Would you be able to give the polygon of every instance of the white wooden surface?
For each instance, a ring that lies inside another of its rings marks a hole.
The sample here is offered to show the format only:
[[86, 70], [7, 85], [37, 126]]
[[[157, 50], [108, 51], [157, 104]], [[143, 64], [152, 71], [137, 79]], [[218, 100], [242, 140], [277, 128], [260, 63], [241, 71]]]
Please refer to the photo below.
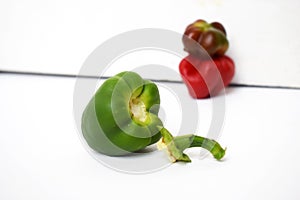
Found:
[[[162, 28], [182, 33], [187, 25], [200, 17], [210, 21], [219, 21], [223, 23], [227, 30], [230, 43], [228, 54], [236, 61], [236, 75], [233, 82], [236, 83], [262, 85], [300, 87], [300, 62], [298, 54], [300, 43], [299, 37], [300, 29], [298, 25], [300, 1], [296, 0], [268, 0], [264, 1], [254, 0], [243, 1], [235, 0], [171, 0], [161, 1], [157, 0], [145, 1], [135, 0], [119, 1], [115, 0], [105, 1], [88, 0], [84, 1], [76, 0], [15, 0], [5, 1], [1, 0], [0, 5], [0, 70], [10, 70], [54, 73], [77, 74], [86, 57], [98, 46], [112, 37], [126, 31], [141, 28]], [[174, 62], [170, 67], [177, 71], [178, 63]], [[178, 79], [178, 77], [166, 77], [170, 79]], [[123, 68], [127, 67], [125, 62]]]
[[[192, 164], [174, 164], [162, 170], [151, 174], [131, 175], [114, 171], [104, 166], [91, 157], [80, 142], [73, 116], [73, 92], [75, 79], [0, 74], [0, 199], [14, 200], [25, 199], [106, 199], [110, 197], [116, 199], [151, 199], [155, 198], [168, 199], [254, 199], [295, 200], [300, 198], [298, 187], [300, 178], [299, 140], [300, 90], [245, 88], [228, 88], [226, 98], [226, 118], [220, 140], [221, 144], [228, 147], [226, 158], [223, 162], [217, 162], [210, 157], [199, 159], [197, 151], [191, 151]], [[30, 0], [26, 1], [13, 0], [0, 2], [0, 70], [7, 70], [48, 73], [77, 74], [84, 61], [95, 48], [108, 39], [123, 32], [141, 28], [162, 28], [182, 33], [186, 25], [199, 18], [203, 18], [209, 21], [220, 21], [226, 26], [231, 46], [228, 53], [236, 62], [236, 75], [233, 82], [245, 84], [300, 87], [300, 62], [298, 56], [300, 27], [298, 25], [300, 2], [296, 0], [279, 1], [193, 0], [140, 1], [136, 0], [118, 1], [75, 0], [47, 1]], [[108, 73], [110, 75], [133, 66], [155, 62], [177, 70], [178, 58], [155, 52], [150, 55], [132, 54], [118, 60]], [[198, 101], [201, 112], [199, 116], [199, 132], [204, 134], [208, 130], [211, 113], [211, 100]], [[167, 126], [176, 131], [177, 110], [169, 102], [165, 103], [166, 115], [170, 116]], [[162, 92], [163, 99], [169, 98], [169, 94]], [[167, 78], [179, 80], [179, 76]]]
[[[226, 99], [226, 117], [220, 143], [228, 148], [226, 157], [223, 162], [218, 162], [210, 157], [203, 159], [198, 158], [198, 151], [190, 151], [193, 162], [189, 164], [174, 164], [160, 171], [151, 174], [137, 175], [130, 175], [114, 171], [100, 164], [89, 155], [80, 142], [74, 122], [72, 103], [75, 79], [69, 78], [57, 78], [30, 76], [19, 76], [0, 74], [0, 189], [0, 199], [10, 200], [69, 199], [150, 199], [158, 198], [163, 199], [228, 199], [232, 200], [249, 199], [265, 200], [266, 199], [281, 200], [285, 199], [296, 200], [300, 198], [299, 185], [300, 175], [299, 140], [300, 90], [294, 90], [245, 88], [228, 88]], [[209, 100], [199, 101], [199, 106], [203, 107], [201, 115], [204, 117], [200, 124], [203, 131], [209, 122], [205, 116], [209, 116]], [[171, 108], [171, 118], [177, 111]], [[177, 87], [185, 87], [183, 84]]]

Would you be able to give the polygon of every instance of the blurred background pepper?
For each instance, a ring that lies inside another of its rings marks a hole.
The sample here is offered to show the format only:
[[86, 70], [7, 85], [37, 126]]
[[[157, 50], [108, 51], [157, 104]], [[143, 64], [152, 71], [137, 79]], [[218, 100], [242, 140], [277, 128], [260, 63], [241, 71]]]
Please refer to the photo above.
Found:
[[[184, 46], [185, 51], [193, 55], [200, 56], [204, 53], [203, 50], [204, 50], [211, 56], [217, 56], [224, 55], [227, 50], [229, 46], [229, 43], [226, 37], [226, 33], [225, 29], [222, 24], [218, 22], [208, 23], [204, 20], [200, 19], [189, 25], [185, 30], [184, 35], [182, 39]], [[200, 48], [199, 43], [201, 46]]]
[[206, 98], [212, 96], [214, 96], [220, 92], [224, 87], [228, 86], [234, 76], [235, 68], [233, 60], [229, 57], [225, 55], [221, 56], [215, 57], [211, 60], [212, 59], [206, 59], [202, 60], [192, 55], [189, 55], [180, 62], [179, 66], [179, 70], [182, 77], [189, 91], [190, 95], [194, 98]]

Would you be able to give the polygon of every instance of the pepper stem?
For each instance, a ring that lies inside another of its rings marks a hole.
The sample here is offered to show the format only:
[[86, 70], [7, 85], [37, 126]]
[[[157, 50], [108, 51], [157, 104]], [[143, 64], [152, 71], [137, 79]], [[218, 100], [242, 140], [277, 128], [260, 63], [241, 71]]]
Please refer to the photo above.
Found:
[[220, 160], [224, 157], [226, 150], [226, 148], [223, 149], [219, 143], [214, 140], [203, 137], [202, 136], [194, 135], [193, 141], [190, 146], [191, 147], [201, 147], [207, 150], [212, 154], [215, 159]]
[[189, 134], [191, 135], [185, 135], [174, 137], [171, 134], [167, 129], [163, 128], [160, 129], [162, 136], [161, 140], [159, 141], [157, 145], [158, 149], [163, 149], [167, 150], [168, 155], [172, 162], [182, 161], [185, 162], [191, 162], [190, 158], [185, 154], [183, 152], [185, 149], [193, 147], [201, 147], [207, 150], [213, 155], [215, 159], [220, 160], [224, 157], [226, 149], [222, 148], [219, 143], [214, 140], [210, 139], [200, 136]]

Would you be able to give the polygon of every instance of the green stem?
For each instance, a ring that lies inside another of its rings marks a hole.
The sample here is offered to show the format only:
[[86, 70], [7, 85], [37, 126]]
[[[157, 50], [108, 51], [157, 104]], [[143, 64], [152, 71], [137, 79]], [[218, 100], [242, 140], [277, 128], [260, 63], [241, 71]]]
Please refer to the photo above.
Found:
[[187, 155], [183, 153], [184, 150], [188, 148], [195, 147], [201, 147], [207, 150], [213, 155], [215, 159], [219, 160], [223, 158], [225, 154], [226, 148], [224, 149], [221, 147], [219, 143], [214, 140], [210, 139], [200, 136], [189, 134], [191, 135], [185, 135], [174, 137], [171, 134], [167, 129], [163, 128], [161, 130], [162, 135], [162, 139], [159, 145], [158, 145], [161, 150], [163, 146], [164, 147], [165, 147], [170, 157], [173, 162], [180, 161], [189, 162], [191, 161]]
[[194, 135], [193, 141], [192, 142], [190, 146], [191, 147], [201, 147], [207, 150], [213, 155], [215, 159], [220, 160], [223, 158], [225, 154], [226, 148], [224, 149], [221, 147], [219, 143], [214, 140], [210, 139], [200, 136]]

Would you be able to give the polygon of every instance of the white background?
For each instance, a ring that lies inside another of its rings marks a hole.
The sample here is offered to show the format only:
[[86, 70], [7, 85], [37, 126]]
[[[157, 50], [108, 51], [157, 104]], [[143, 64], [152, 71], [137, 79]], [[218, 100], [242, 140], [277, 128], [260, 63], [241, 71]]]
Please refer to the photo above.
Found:
[[[18, 0], [2, 1], [0, 3], [0, 70], [14, 70], [53, 73], [77, 74], [83, 62], [92, 51], [103, 42], [120, 33], [140, 28], [162, 28], [182, 33], [188, 24], [200, 18], [205, 19], [210, 22], [215, 21], [221, 21], [227, 30], [230, 46], [228, 53], [236, 62], [236, 73], [233, 83], [263, 85], [300, 87], [300, 60], [298, 59], [300, 27], [298, 25], [300, 1], [294, 0], [239, 1], [235, 0], [153, 0], [149, 1], [131, 0], [122, 1], [112, 0], [108, 1], [90, 0], [83, 1], [75, 0], [53, 0], [49, 1], [31, 0], [24, 1]], [[178, 67], [178, 62], [171, 66], [175, 71]], [[167, 77], [172, 80], [178, 77]]]
[[[136, 175], [121, 173], [105, 167], [90, 156], [80, 141], [73, 115], [73, 95], [75, 79], [53, 77], [0, 74], [0, 200], [81, 199], [217, 199], [299, 200], [300, 196], [299, 188], [300, 172], [299, 142], [300, 90], [232, 87], [226, 89], [226, 116], [219, 142], [228, 149], [224, 161], [218, 162], [211, 157], [200, 159], [198, 150], [187, 151], [193, 162], [189, 164], [176, 163], [162, 170], [150, 174]], [[227, 29], [230, 45], [228, 53], [236, 62], [236, 73], [233, 83], [276, 86], [300, 87], [299, 61], [298, 57], [300, 28], [298, 24], [300, 2], [296, 0], [276, 1], [200, 0], [158, 0], [144, 1], [138, 0], [116, 1], [68, 0], [54, 1], [14, 0], [6, 1], [0, 0], [0, 70], [9, 70], [50, 73], [77, 74], [83, 62], [96, 47], [113, 36], [136, 28], [163, 28], [182, 33], [186, 25], [199, 18], [222, 22]], [[169, 93], [161, 89], [162, 103], [166, 112], [166, 127], [175, 132], [180, 122], [180, 110], [170, 102]], [[199, 134], [204, 136], [211, 122], [211, 99], [197, 101], [200, 110], [199, 117]], [[115, 63], [116, 68], [120, 66], [120, 71], [129, 67], [121, 64], [134, 62], [134, 55], [130, 55]], [[174, 61], [165, 60], [162, 62], [177, 71], [177, 64], [172, 56], [160, 54], [155, 58], [162, 56]], [[147, 57], [134, 63], [148, 62]], [[169, 79], [179, 80], [181, 76], [169, 77]], [[186, 88], [182, 83], [178, 87]]]

